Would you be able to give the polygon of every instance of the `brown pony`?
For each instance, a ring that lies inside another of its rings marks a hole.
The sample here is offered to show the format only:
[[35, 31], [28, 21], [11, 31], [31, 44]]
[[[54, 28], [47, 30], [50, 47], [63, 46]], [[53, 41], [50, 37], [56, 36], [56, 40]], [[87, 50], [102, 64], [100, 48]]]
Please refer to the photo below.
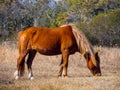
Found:
[[77, 29], [75, 25], [71, 24], [67, 25], [64, 25], [60, 27], [56, 28], [45, 28], [35, 27], [31, 27], [23, 31], [20, 31], [18, 35], [18, 41], [19, 57], [17, 61], [17, 71], [13, 74], [15, 75], [15, 79], [18, 79], [21, 75], [22, 77], [24, 73], [25, 59], [26, 55], [28, 55], [27, 64], [29, 75], [29, 79], [33, 79], [32, 66], [31, 68], [33, 60], [36, 54], [36, 52], [39, 52], [40, 54], [47, 55], [55, 55], [62, 54], [62, 60], [61, 58], [60, 68], [58, 76], [62, 76], [63, 75], [64, 77], [67, 76], [67, 72], [68, 62], [69, 55], [76, 53], [74, 52], [79, 52], [85, 57], [87, 64], [88, 67], [94, 76], [95, 75], [99, 76], [101, 75], [100, 64], [100, 59], [98, 55], [98, 53], [95, 53], [92, 47], [83, 33]]

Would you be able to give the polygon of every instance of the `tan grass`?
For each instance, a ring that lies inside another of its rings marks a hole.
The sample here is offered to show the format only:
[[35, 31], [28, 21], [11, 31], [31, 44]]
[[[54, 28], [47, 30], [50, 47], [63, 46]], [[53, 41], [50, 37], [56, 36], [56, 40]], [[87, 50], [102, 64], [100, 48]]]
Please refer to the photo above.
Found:
[[99, 54], [100, 54], [101, 62], [102, 76], [100, 77], [93, 77], [89, 70], [87, 69], [85, 59], [78, 53], [75, 54], [70, 56], [69, 63], [68, 72], [69, 78], [57, 78], [57, 73], [59, 69], [59, 65], [61, 58], [61, 56], [60, 55], [56, 56], [46, 56], [38, 54], [37, 55], [34, 60], [33, 65], [33, 71], [35, 79], [32, 81], [28, 80], [27, 77], [27, 69], [26, 67], [26, 72], [24, 76], [19, 80], [18, 81], [14, 80], [14, 78], [13, 74], [16, 68], [16, 61], [18, 57], [18, 53], [17, 46], [14, 42], [6, 42], [1, 45], [0, 46], [0, 90], [120, 90], [120, 48], [114, 48], [102, 47]]

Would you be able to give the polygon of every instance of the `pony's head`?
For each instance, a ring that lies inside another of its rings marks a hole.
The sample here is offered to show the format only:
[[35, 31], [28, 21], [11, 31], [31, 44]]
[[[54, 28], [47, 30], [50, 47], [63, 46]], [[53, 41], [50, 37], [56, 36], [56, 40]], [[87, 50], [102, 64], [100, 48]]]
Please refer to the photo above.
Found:
[[[97, 51], [95, 54], [96, 55], [92, 55], [88, 52], [87, 51], [84, 55], [84, 56], [86, 60], [88, 69], [89, 69], [94, 76], [101, 76], [100, 62], [100, 59]], [[93, 61], [96, 61], [96, 64], [93, 63]], [[94, 59], [96, 60], [93, 60]]]

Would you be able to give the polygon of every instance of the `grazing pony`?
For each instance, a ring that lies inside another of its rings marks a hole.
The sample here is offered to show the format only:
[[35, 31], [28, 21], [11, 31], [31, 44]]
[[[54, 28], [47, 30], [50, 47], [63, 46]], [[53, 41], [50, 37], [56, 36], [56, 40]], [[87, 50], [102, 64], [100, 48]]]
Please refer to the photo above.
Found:
[[33, 79], [32, 66], [31, 68], [33, 60], [36, 54], [36, 52], [39, 52], [40, 54], [47, 55], [55, 55], [62, 54], [62, 57], [60, 65], [60, 69], [58, 75], [59, 77], [63, 75], [64, 77], [67, 76], [67, 72], [68, 62], [69, 55], [76, 53], [74, 52], [79, 52], [85, 57], [87, 64], [87, 66], [92, 73], [94, 75], [101, 76], [100, 61], [100, 57], [99, 59], [98, 53], [95, 53], [91, 45], [83, 33], [80, 31], [78, 29], [75, 25], [71, 24], [67, 24], [69, 25], [64, 25], [60, 27], [56, 28], [49, 28], [35, 27], [31, 27], [23, 31], [20, 31], [18, 35], [18, 41], [19, 57], [17, 61], [17, 69], [15, 73], [14, 72], [15, 78], [16, 79], [17, 79], [24, 74], [25, 60], [26, 55], [28, 55], [27, 62], [28, 71], [29, 75], [28, 77], [29, 79]]

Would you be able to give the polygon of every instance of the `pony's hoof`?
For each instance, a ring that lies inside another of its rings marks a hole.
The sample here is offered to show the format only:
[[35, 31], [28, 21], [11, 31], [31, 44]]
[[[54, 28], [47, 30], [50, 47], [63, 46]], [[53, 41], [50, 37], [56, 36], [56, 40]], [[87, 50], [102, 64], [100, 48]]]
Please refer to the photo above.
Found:
[[14, 76], [17, 81], [19, 78], [19, 72], [17, 71], [15, 71]]
[[62, 78], [62, 75], [58, 75], [58, 78]]
[[63, 79], [65, 78], [66, 79], [69, 77], [65, 75], [62, 76], [58, 75], [58, 78]]
[[58, 76], [59, 79], [63, 78], [61, 77], [63, 76]]
[[18, 74], [18, 71], [15, 71], [14, 74], [15, 78]]
[[34, 80], [34, 77], [31, 77], [30, 80]]
[[34, 80], [34, 77], [29, 77], [29, 80]]
[[63, 77], [66, 79], [68, 79], [68, 76]]
[[63, 78], [67, 79], [69, 77], [67, 75], [63, 75]]
[[19, 78], [19, 76], [17, 76], [16, 75], [15, 80], [18, 80]]

